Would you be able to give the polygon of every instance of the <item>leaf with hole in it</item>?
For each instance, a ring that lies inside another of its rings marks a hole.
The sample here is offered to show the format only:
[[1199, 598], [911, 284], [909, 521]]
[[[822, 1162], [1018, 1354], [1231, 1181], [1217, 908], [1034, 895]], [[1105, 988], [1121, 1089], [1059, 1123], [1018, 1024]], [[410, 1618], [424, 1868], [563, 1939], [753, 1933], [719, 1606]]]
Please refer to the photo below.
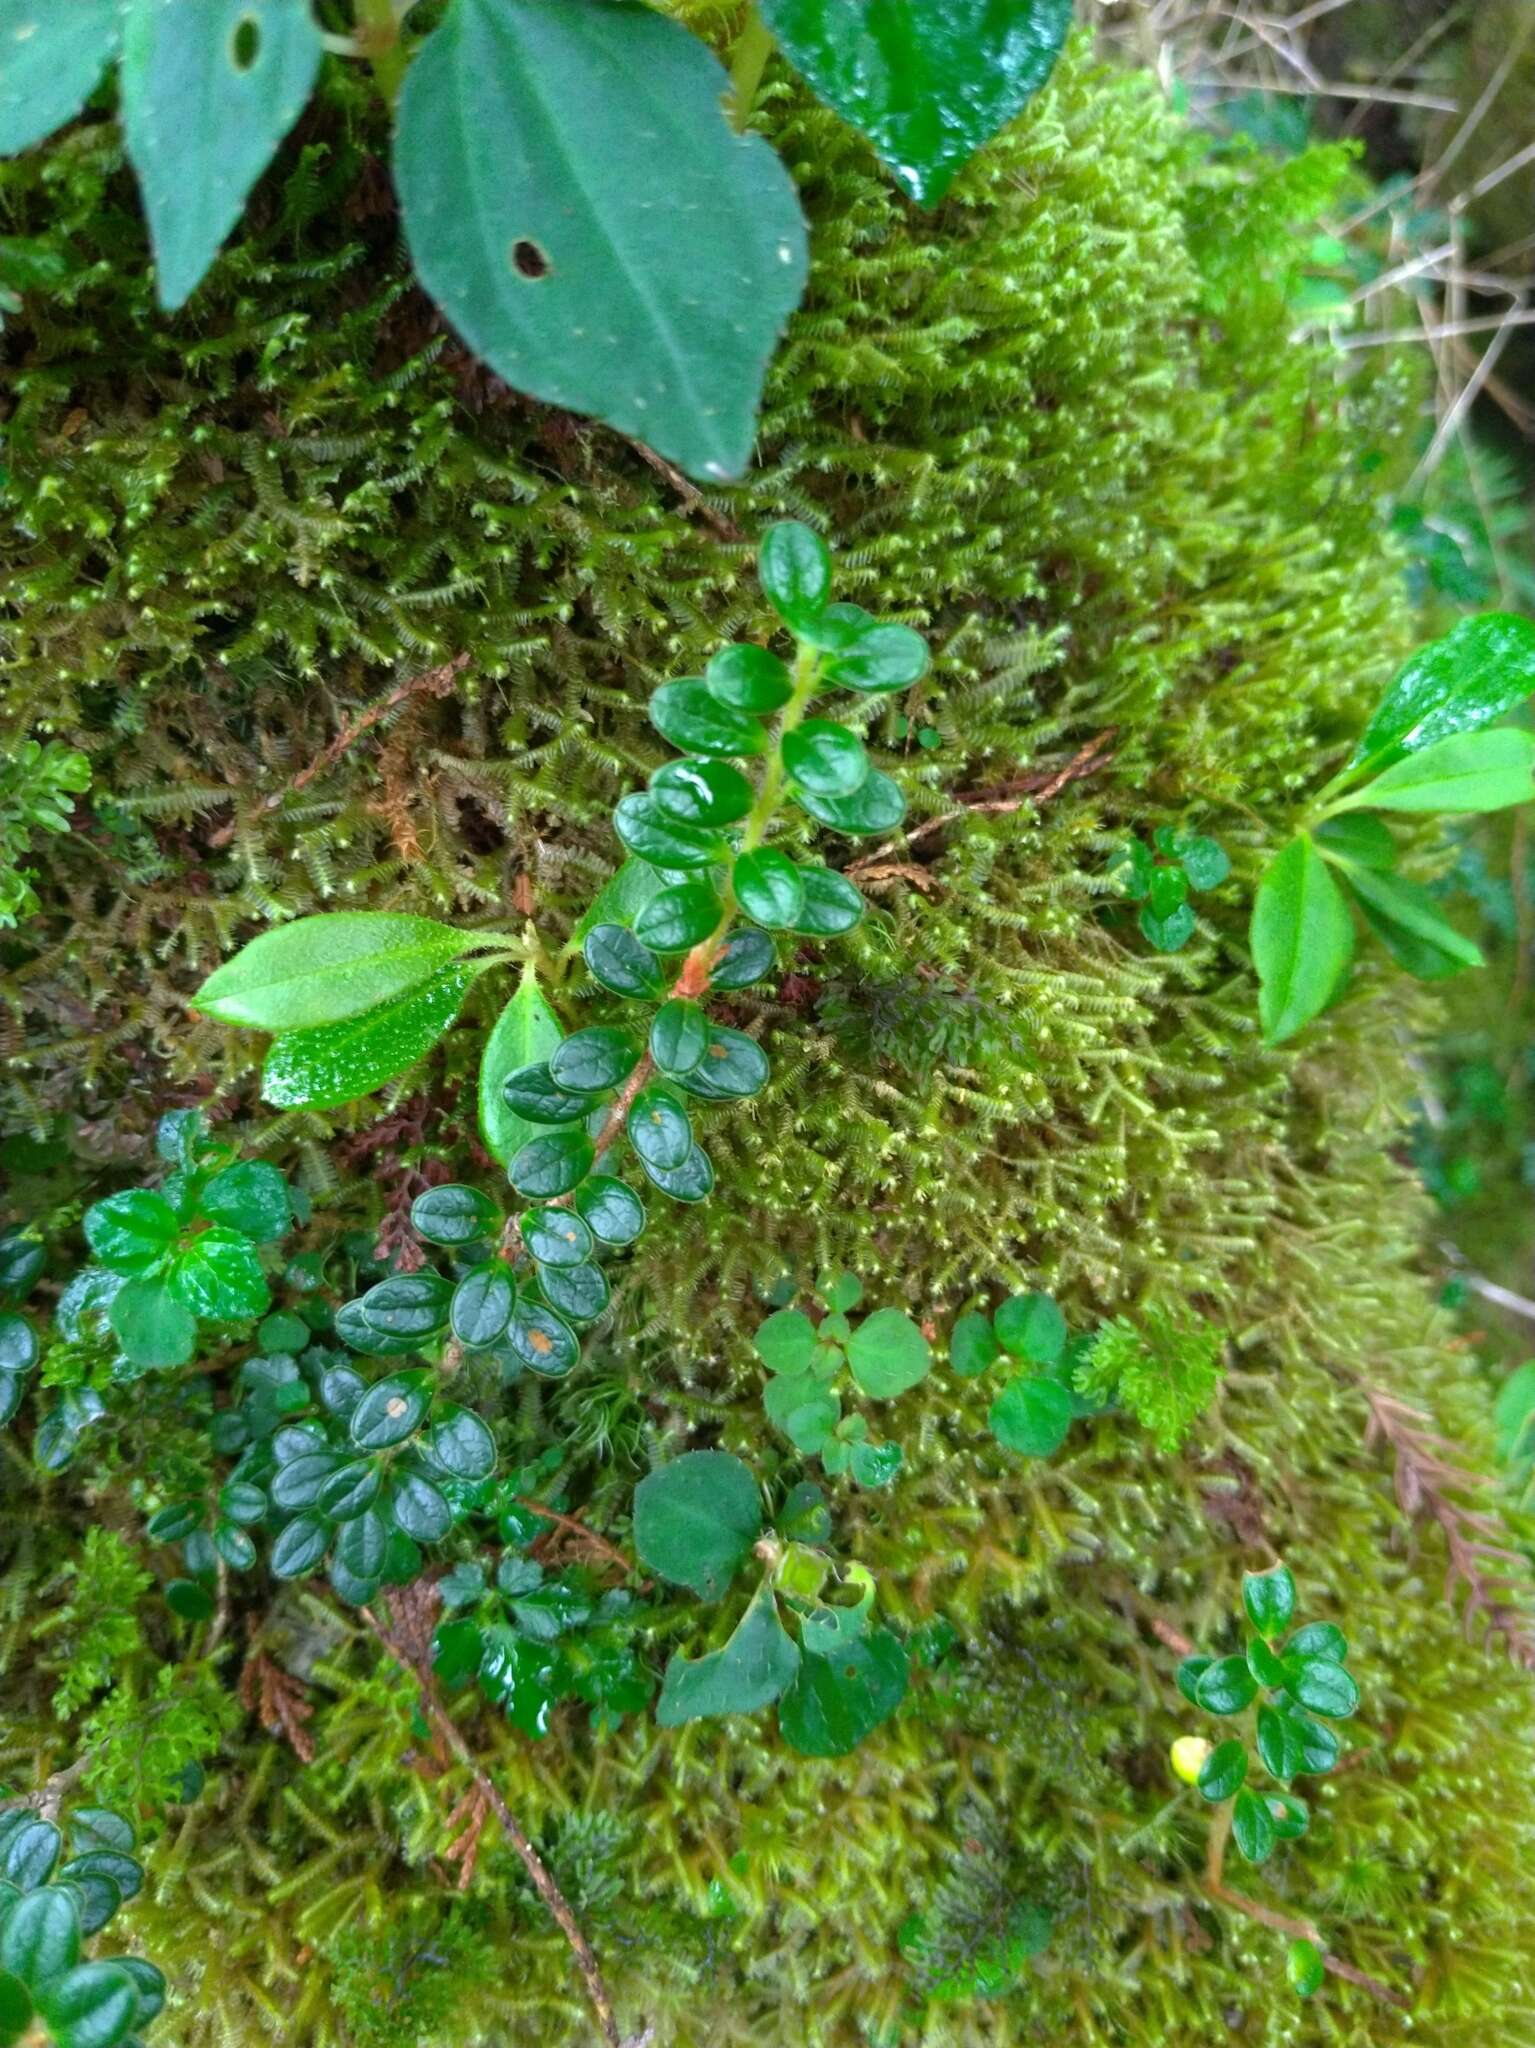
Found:
[[762, 13], [782, 50], [824, 102], [867, 137], [906, 193], [920, 204], [933, 205], [944, 195], [958, 169], [1032, 98], [1048, 80], [1071, 26], [1072, 0], [763, 0]]
[[124, 138], [142, 193], [155, 253], [159, 302], [169, 310], [180, 306], [197, 286], [244, 207], [246, 198], [310, 96], [323, 50], [309, 0], [201, 0], [190, 9], [174, 0], [125, 0], [121, 84]]
[[521, 1069], [545, 1061], [563, 1036], [559, 1022], [541, 992], [531, 962], [524, 966], [518, 988], [500, 1014], [481, 1055], [478, 1084], [479, 1130], [488, 1150], [503, 1167], [538, 1132], [535, 1126], [507, 1105], [502, 1093], [507, 1077]]
[[678, 1654], [668, 1664], [656, 1710], [658, 1726], [674, 1727], [696, 1718], [751, 1712], [781, 1697], [798, 1673], [801, 1653], [782, 1627], [770, 1576], [764, 1579], [734, 1632], [723, 1647], [692, 1662]]
[[1535, 692], [1535, 622], [1515, 614], [1493, 613], [1461, 620], [1448, 635], [1416, 651], [1403, 666], [1366, 729], [1350, 765], [1383, 768], [1406, 755], [1423, 750], [1455, 734], [1477, 730], [1501, 718]]
[[1353, 958], [1354, 929], [1346, 901], [1309, 834], [1302, 833], [1289, 843], [1264, 872], [1256, 897], [1251, 922], [1251, 945], [1260, 980], [1260, 1015], [1266, 1044], [1274, 1047], [1295, 1035], [1326, 1008], [1340, 988]]
[[35, 145], [80, 112], [116, 51], [119, 31], [119, 0], [71, 0], [67, 7], [55, 0], [0, 0], [0, 155], [10, 156]]
[[830, 1656], [804, 1653], [795, 1678], [779, 1704], [779, 1726], [790, 1747], [802, 1755], [839, 1756], [850, 1752], [897, 1709], [908, 1688], [909, 1657], [905, 1647], [889, 1630], [879, 1628], [841, 1646]]
[[398, 1000], [338, 1024], [289, 1033], [274, 1040], [262, 1071], [262, 1098], [275, 1107], [333, 1108], [360, 1098], [404, 1073], [426, 1055], [455, 1020], [470, 983], [490, 962], [463, 961], [454, 963]]
[[763, 371], [806, 279], [806, 235], [790, 176], [760, 137], [734, 134], [721, 111], [728, 79], [700, 41], [650, 10], [575, 0], [457, 0], [410, 67], [400, 98], [393, 164], [407, 239], [421, 281], [471, 346], [509, 383], [541, 400], [598, 417], [645, 442], [695, 476], [721, 479], [738, 475], [749, 461]]

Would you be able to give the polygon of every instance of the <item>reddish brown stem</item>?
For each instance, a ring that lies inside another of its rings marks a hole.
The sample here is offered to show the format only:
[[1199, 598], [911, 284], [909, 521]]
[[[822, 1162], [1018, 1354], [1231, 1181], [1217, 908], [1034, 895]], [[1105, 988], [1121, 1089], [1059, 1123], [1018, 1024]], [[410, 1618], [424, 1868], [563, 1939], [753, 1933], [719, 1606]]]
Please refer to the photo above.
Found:
[[408, 678], [379, 702], [350, 722], [318, 757], [297, 775], [287, 787], [266, 799], [266, 809], [275, 809], [290, 795], [299, 792], [317, 777], [329, 771], [357, 741], [387, 716], [389, 712], [416, 695], [446, 695], [452, 688], [456, 677], [469, 663], [469, 653], [461, 653], [445, 664]]

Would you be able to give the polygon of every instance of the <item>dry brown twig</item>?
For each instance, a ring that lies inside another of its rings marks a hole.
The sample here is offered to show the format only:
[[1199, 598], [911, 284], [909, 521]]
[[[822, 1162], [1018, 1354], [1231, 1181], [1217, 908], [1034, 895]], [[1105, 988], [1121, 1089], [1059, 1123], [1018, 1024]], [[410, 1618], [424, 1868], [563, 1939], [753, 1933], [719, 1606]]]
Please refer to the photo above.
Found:
[[442, 697], [452, 692], [458, 676], [469, 664], [470, 656], [464, 651], [445, 663], [405, 679], [382, 699], [349, 722], [322, 753], [281, 790], [269, 796], [264, 804], [267, 810], [276, 809], [290, 796], [302, 790], [313, 780], [329, 771], [363, 736], [403, 703], [422, 695]]
[[302, 1683], [258, 1649], [247, 1658], [239, 1679], [238, 1699], [269, 1733], [283, 1736], [303, 1763], [313, 1762], [316, 1754], [315, 1742], [306, 1725], [315, 1712]]
[[[476, 1797], [496, 1819], [540, 1897], [571, 1949], [607, 2048], [644, 2048], [651, 2037], [651, 2029], [626, 2040], [620, 2031], [609, 1992], [593, 1950], [549, 1868], [509, 1808], [489, 1773], [476, 1760], [467, 1742], [443, 1706], [431, 1667], [431, 1639], [439, 1602], [435, 1587], [419, 1579], [412, 1586], [390, 1592], [390, 1623], [387, 1627], [367, 1606], [359, 1610], [364, 1622], [390, 1656], [414, 1678], [419, 1688], [421, 1712], [438, 1738], [471, 1776]], [[472, 1844], [463, 1848], [463, 1833], [449, 1851], [464, 1860], [478, 1855], [481, 1822], [474, 1827]], [[462, 1800], [449, 1823], [459, 1826]]]
[[1469, 1639], [1480, 1622], [1483, 1640], [1502, 1639], [1514, 1663], [1535, 1672], [1535, 1616], [1521, 1601], [1532, 1590], [1527, 1560], [1504, 1541], [1504, 1526], [1495, 1515], [1470, 1503], [1487, 1495], [1494, 1481], [1459, 1464], [1456, 1446], [1438, 1432], [1425, 1412], [1378, 1387], [1361, 1382], [1361, 1392], [1369, 1411], [1366, 1447], [1388, 1444], [1395, 1458], [1394, 1491], [1403, 1514], [1415, 1520], [1426, 1515], [1440, 1527], [1447, 1545], [1446, 1600], [1455, 1607], [1457, 1587], [1464, 1590], [1463, 1626]]

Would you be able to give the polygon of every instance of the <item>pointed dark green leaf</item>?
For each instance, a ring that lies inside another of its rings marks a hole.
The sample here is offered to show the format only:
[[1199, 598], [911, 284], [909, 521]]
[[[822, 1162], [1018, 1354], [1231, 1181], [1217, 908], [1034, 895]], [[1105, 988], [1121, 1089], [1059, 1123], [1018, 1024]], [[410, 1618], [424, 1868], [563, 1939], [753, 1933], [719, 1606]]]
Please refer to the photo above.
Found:
[[725, 1647], [692, 1662], [676, 1654], [667, 1667], [656, 1711], [658, 1726], [675, 1727], [697, 1718], [752, 1712], [780, 1697], [792, 1682], [800, 1665], [800, 1652], [782, 1628], [770, 1580], [765, 1578]]
[[907, 1690], [909, 1660], [905, 1648], [889, 1630], [876, 1629], [841, 1646], [834, 1656], [803, 1654], [798, 1672], [779, 1705], [779, 1726], [790, 1747], [803, 1755], [840, 1756], [851, 1751], [898, 1708]]
[[1372, 931], [1399, 966], [1421, 980], [1440, 980], [1486, 963], [1479, 948], [1442, 917], [1427, 890], [1398, 876], [1353, 867], [1346, 872], [1346, 883]]

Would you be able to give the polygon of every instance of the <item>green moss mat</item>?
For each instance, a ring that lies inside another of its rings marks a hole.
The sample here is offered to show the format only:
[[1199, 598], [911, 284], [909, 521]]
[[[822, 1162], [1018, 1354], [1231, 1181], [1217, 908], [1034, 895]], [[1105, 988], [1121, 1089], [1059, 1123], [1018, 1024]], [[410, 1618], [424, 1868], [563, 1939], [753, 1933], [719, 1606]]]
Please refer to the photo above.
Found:
[[[320, 1235], [400, 1196], [391, 1150], [422, 1139], [468, 1153], [455, 1105], [491, 995], [423, 1075], [355, 1111], [270, 1118], [254, 1104], [255, 1041], [185, 1017], [184, 996], [233, 938], [276, 916], [353, 903], [500, 917], [529, 900], [552, 952], [614, 859], [610, 803], [662, 753], [640, 712], [648, 689], [764, 619], [750, 571], [754, 537], [773, 516], [808, 516], [837, 536], [843, 593], [922, 626], [939, 658], [913, 715], [942, 737], [929, 751], [874, 723], [921, 825], [1099, 744], [1101, 765], [1045, 800], [973, 813], [891, 850], [866, 884], [879, 914], [740, 1016], [765, 1023], [776, 1081], [758, 1105], [714, 1119], [715, 1202], [661, 1218], [624, 1281], [614, 1336], [555, 1403], [592, 1446], [596, 1508], [616, 1514], [649, 1450], [695, 1424], [774, 1470], [749, 1344], [753, 1285], [833, 1259], [861, 1273], [870, 1298], [946, 1319], [979, 1287], [1044, 1284], [1083, 1322], [1152, 1300], [1192, 1305], [1230, 1333], [1233, 1365], [1217, 1407], [1174, 1458], [1128, 1424], [1084, 1424], [1049, 1466], [1005, 1458], [983, 1433], [986, 1392], [939, 1372], [895, 1412], [910, 1469], [894, 1492], [837, 1508], [897, 1620], [950, 1619], [959, 1647], [853, 1758], [816, 1765], [732, 1725], [594, 1739], [573, 1719], [536, 1747], [477, 1717], [472, 1734], [588, 1921], [627, 2024], [654, 2023], [657, 2044], [1104, 2044], [1511, 2044], [1535, 2040], [1530, 1681], [1462, 1637], [1442, 1597], [1444, 1543], [1393, 1506], [1389, 1455], [1366, 1445], [1365, 1381], [1417, 1400], [1478, 1453], [1484, 1396], [1414, 1270], [1423, 1206], [1392, 1158], [1412, 1088], [1405, 1055], [1429, 1008], [1374, 967], [1298, 1049], [1261, 1051], [1244, 936], [1246, 893], [1292, 802], [1379, 691], [1413, 627], [1377, 509], [1407, 401], [1389, 378], [1344, 389], [1325, 354], [1291, 343], [1279, 289], [1287, 198], [1261, 176], [1229, 188], [1146, 86], [1097, 72], [1082, 53], [933, 217], [907, 209], [834, 119], [779, 92], [766, 113], [816, 225], [813, 291], [774, 370], [752, 479], [701, 504], [602, 429], [535, 410], [464, 363], [399, 275], [366, 109], [333, 96], [261, 191], [252, 229], [176, 323], [149, 310], [140, 230], [109, 126], [0, 171], [0, 229], [49, 234], [73, 253], [74, 284], [24, 337], [8, 437], [6, 718], [64, 734], [96, 762], [95, 827], [50, 850], [42, 916], [0, 952], [12, 1128], [78, 1117], [101, 1182], [141, 1164], [158, 1110], [211, 1092], [320, 1197]], [[240, 1717], [198, 1803], [173, 1815], [131, 1925], [181, 1990], [154, 2037], [176, 2048], [555, 2045], [590, 2035], [577, 1978], [505, 1851], [488, 1846], [462, 1899], [440, 1857], [456, 1795], [370, 1651], [285, 1595], [267, 1643], [313, 1683], [312, 1766]], [[1167, 1774], [1166, 1743], [1188, 1726], [1167, 1631], [1220, 1645], [1245, 1567], [1291, 1562], [1307, 1613], [1347, 1624], [1364, 1693], [1356, 1757], [1321, 1793], [1313, 1832], [1245, 1885], [1277, 1912], [1320, 1916], [1341, 1956], [1418, 1997], [1413, 2019], [1341, 1984], [1302, 2007], [1283, 1986], [1281, 1937], [1200, 1900], [1204, 1820]], [[114, 1435], [65, 1479], [41, 1485], [8, 1461], [0, 1769], [69, 1752], [47, 1711], [60, 1635], [30, 1639], [86, 1519], [135, 1526]], [[1185, 954], [1149, 957], [1103, 880], [1125, 831], [1189, 817], [1220, 833], [1239, 869]], [[981, 1936], [1045, 1909], [1053, 1937], [1000, 1996], [924, 1999]], [[284, 797], [339, 731], [406, 677], [465, 653], [465, 673]], [[940, 1012], [979, 1062], [925, 1079], [911, 1065]], [[923, 1976], [896, 1937], [923, 1914], [938, 1962]], [[386, 1114], [391, 1148], [356, 1139]], [[152, 1682], [142, 1650], [118, 1684]]]

